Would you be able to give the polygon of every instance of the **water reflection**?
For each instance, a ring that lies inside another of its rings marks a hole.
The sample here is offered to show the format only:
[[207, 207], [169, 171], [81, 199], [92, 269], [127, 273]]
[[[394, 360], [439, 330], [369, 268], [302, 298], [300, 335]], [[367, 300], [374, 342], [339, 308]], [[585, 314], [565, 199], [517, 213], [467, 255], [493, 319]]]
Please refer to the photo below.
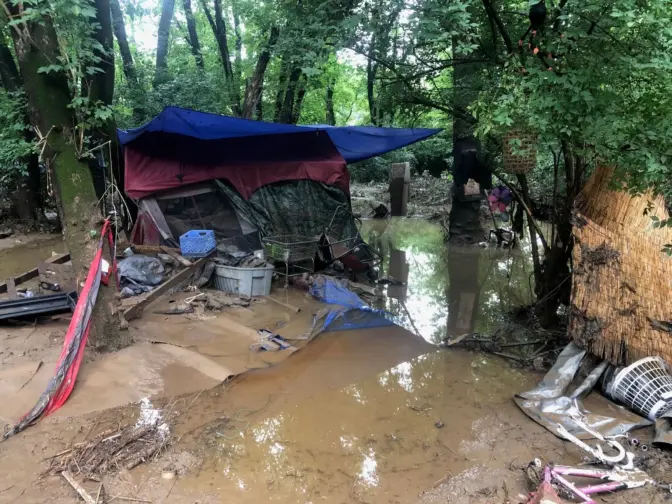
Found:
[[375, 306], [387, 310], [397, 316], [402, 325], [433, 343], [440, 343], [445, 337], [472, 332], [489, 332], [501, 319], [501, 314], [514, 306], [527, 304], [532, 300], [530, 282], [532, 266], [526, 244], [519, 250], [510, 251], [497, 249], [467, 248], [445, 244], [443, 231], [438, 224], [427, 221], [397, 218], [387, 221], [364, 221], [361, 231], [364, 239], [380, 250], [385, 258], [381, 266], [381, 276], [389, 275], [406, 282], [405, 286], [388, 285], [386, 298]]
[[[501, 415], [519, 414], [510, 401], [511, 389], [527, 386], [527, 376], [486, 355], [437, 351], [400, 364], [352, 385], [324, 392], [251, 426], [244, 415], [232, 415], [231, 422], [220, 439], [220, 447], [218, 491], [237, 502], [318, 502], [383, 502], [386, 495], [396, 495], [399, 502], [405, 502], [421, 488], [426, 488], [449, 470], [461, 471], [465, 462], [492, 461], [492, 447], [506, 424]], [[432, 461], [440, 457], [440, 474], [434, 474]], [[452, 451], [455, 455], [459, 451], [464, 457], [444, 456]], [[247, 435], [235, 437], [228, 435], [241, 431]], [[439, 429], [434, 425], [440, 420], [446, 427]], [[502, 446], [509, 451], [516, 447]]]

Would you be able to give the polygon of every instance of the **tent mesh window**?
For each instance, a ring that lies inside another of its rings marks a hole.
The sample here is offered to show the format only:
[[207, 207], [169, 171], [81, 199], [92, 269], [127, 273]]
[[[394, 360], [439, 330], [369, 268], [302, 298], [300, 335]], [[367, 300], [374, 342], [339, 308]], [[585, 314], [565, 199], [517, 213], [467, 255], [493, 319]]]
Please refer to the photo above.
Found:
[[536, 164], [536, 146], [537, 136], [536, 134], [517, 129], [513, 129], [503, 136], [503, 168], [506, 172], [515, 174], [518, 173], [526, 173], [532, 170]]
[[158, 200], [159, 206], [164, 215], [169, 228], [173, 236], [181, 236], [188, 231], [196, 229], [207, 229], [215, 231], [217, 239], [233, 237], [243, 233], [234, 210], [228, 201], [222, 194], [215, 192], [206, 193]]

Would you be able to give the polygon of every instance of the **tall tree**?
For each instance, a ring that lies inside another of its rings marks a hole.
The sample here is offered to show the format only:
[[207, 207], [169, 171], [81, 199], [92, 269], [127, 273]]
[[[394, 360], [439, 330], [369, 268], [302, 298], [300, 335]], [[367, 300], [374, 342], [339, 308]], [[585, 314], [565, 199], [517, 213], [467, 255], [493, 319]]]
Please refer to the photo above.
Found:
[[326, 114], [325, 118], [326, 124], [334, 126], [336, 125], [336, 119], [334, 109], [334, 90], [336, 83], [334, 78], [330, 78], [328, 82], [326, 87], [326, 91], [325, 104]]
[[262, 96], [264, 79], [273, 49], [277, 43], [280, 32], [278, 26], [273, 26], [270, 30], [268, 41], [260, 53], [252, 76], [246, 87], [242, 112], [242, 117], [247, 118], [252, 118], [255, 113], [261, 108], [261, 100]]
[[[25, 167], [25, 172], [17, 170], [13, 177], [9, 179], [15, 181], [15, 190], [11, 192], [18, 219], [31, 226], [41, 219], [40, 177], [38, 156], [36, 152], [29, 152], [16, 161]], [[23, 82], [13, 56], [4, 38], [4, 33], [0, 31], [0, 83], [7, 92], [16, 94], [22, 92]], [[18, 117], [23, 126], [21, 135], [22, 139], [21, 145], [27, 148], [35, 142], [35, 137], [28, 117], [24, 114]]]
[[[112, 47], [88, 43], [98, 36], [90, 29], [95, 26], [102, 30], [106, 23], [110, 24], [109, 13], [89, 8], [74, 12], [69, 10], [63, 24], [74, 29], [83, 27], [83, 31], [71, 35], [85, 38], [76, 49], [81, 52], [78, 56], [61, 52], [64, 46], [60, 44], [54, 21], [56, 11], [49, 9], [38, 11], [22, 10], [21, 5], [8, 1], [5, 5], [17, 29], [11, 31], [28, 103], [28, 113], [31, 123], [44, 143], [42, 150], [44, 162], [54, 175], [64, 234], [75, 267], [83, 278], [97, 247], [97, 240], [90, 235], [100, 227], [101, 216], [91, 174], [81, 139], [85, 137], [82, 120], [77, 110], [83, 103], [73, 101], [73, 92], [84, 74], [96, 73], [91, 62], [101, 63], [106, 54], [111, 54]], [[93, 340], [100, 346], [115, 347], [120, 345], [117, 317], [112, 313], [113, 290], [107, 289], [99, 299], [94, 314]], [[108, 111], [103, 109], [99, 115], [89, 107], [88, 112], [100, 118], [109, 118]], [[107, 33], [101, 40], [111, 41]], [[87, 70], [78, 65], [86, 61]], [[65, 67], [54, 62], [66, 62]], [[96, 95], [104, 97], [101, 89]], [[90, 50], [99, 51], [97, 56]], [[105, 299], [108, 294], [112, 299]]]
[[170, 29], [174, 12], [174, 8], [175, 0], [162, 0], [162, 5], [158, 28], [158, 35], [155, 70], [154, 85], [156, 86], [166, 80], [166, 76], [168, 67], [167, 63], [170, 34]]
[[124, 74], [131, 85], [137, 85], [137, 76], [135, 66], [129, 44], [125, 24], [123, 13], [118, 0], [110, 0], [110, 5], [112, 21], [115, 36], [117, 40], [122, 61], [123, 69]]
[[134, 61], [130, 48], [127, 35], [123, 13], [120, 5], [119, 0], [109, 0], [111, 16], [111, 20], [115, 38], [116, 38], [122, 63], [122, 69], [127, 81], [128, 87], [132, 92], [131, 100], [134, 122], [137, 125], [141, 124], [145, 118], [145, 113], [146, 91], [140, 83], [138, 78]]
[[220, 60], [222, 64], [226, 85], [226, 90], [231, 111], [235, 115], [241, 116], [240, 97], [240, 90], [235, 81], [227, 37], [227, 27], [224, 19], [221, 0], [214, 0], [214, 16], [205, 0], [201, 0], [201, 4], [204, 10], [206, 17], [215, 37], [219, 52]]
[[[300, 112], [300, 105], [302, 102], [302, 98], [305, 94], [305, 88], [302, 70], [299, 66], [295, 66], [290, 73], [286, 84], [279, 116], [277, 120], [280, 123], [295, 124]], [[297, 104], [299, 110], [297, 113]]]
[[183, 0], [183, 6], [186, 19], [190, 45], [192, 53], [195, 59], [197, 65], [202, 71], [204, 68], [204, 63], [199, 40], [194, 16], [191, 4], [191, 0]]

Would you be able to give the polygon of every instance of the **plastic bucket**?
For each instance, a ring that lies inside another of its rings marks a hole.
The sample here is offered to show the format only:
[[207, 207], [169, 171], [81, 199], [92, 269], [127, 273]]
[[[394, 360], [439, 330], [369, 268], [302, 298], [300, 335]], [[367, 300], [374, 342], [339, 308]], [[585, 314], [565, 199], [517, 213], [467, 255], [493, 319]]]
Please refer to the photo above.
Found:
[[244, 295], [252, 297], [261, 296], [266, 296], [270, 294], [274, 265], [268, 265], [261, 267], [251, 268], [217, 265], [215, 271], [214, 281], [216, 289], [222, 291], [229, 293]]

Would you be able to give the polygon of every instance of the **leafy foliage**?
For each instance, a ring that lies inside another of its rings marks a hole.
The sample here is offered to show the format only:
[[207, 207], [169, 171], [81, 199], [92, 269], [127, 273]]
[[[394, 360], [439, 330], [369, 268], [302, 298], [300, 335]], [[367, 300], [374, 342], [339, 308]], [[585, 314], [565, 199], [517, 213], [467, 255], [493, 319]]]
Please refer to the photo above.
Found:
[[20, 92], [9, 93], [0, 88], [0, 184], [12, 185], [16, 178], [27, 173], [26, 158], [37, 150], [35, 143], [27, 140], [25, 134], [28, 127], [24, 121], [25, 111], [25, 97]]
[[[114, 117], [121, 128], [137, 127], [170, 104], [219, 113], [238, 114], [265, 53], [269, 57], [260, 79], [260, 100], [253, 117], [269, 120], [277, 119], [282, 106], [290, 106], [293, 119], [303, 123], [369, 124], [444, 127], [447, 133], [401, 151], [351, 167], [354, 178], [384, 180], [389, 161], [409, 161], [417, 172], [427, 171], [437, 176], [450, 168], [453, 121], [463, 121], [484, 141], [491, 163], [498, 167], [502, 135], [515, 126], [538, 134], [538, 166], [531, 176], [532, 191], [550, 201], [555, 190], [561, 196], [566, 190], [563, 149], [567, 147], [584, 161], [583, 178], [598, 160], [616, 166], [618, 175], [635, 192], [651, 187], [672, 198], [672, 118], [672, 13], [666, 0], [596, 0], [587, 4], [572, 0], [551, 8], [544, 29], [519, 45], [518, 38], [526, 31], [528, 2], [517, 0], [417, 0], [346, 0], [307, 2], [280, 0], [260, 3], [253, 0], [191, 1], [203, 64], [194, 59], [184, 4], [178, 0], [170, 32], [166, 78], [155, 82], [155, 51], [147, 32], [155, 31], [163, 0], [119, 0], [132, 61], [122, 60], [120, 44], [111, 53], [96, 40], [96, 12], [93, 0], [23, 0], [23, 21], [52, 19], [59, 37], [59, 57], [39, 70], [48, 74], [67, 74], [79, 130], [89, 132]], [[111, 57], [117, 65], [113, 109], [87, 94], [83, 81], [96, 75]], [[228, 62], [221, 60], [221, 41], [210, 20], [221, 5]], [[19, 142], [3, 149], [3, 159], [20, 159], [26, 146]], [[3, 138], [17, 137], [14, 119], [2, 118]], [[7, 39], [18, 22], [6, 19], [2, 29]], [[3, 105], [18, 98], [3, 96]], [[125, 72], [131, 63], [133, 74]], [[233, 69], [228, 75], [225, 62]]]

